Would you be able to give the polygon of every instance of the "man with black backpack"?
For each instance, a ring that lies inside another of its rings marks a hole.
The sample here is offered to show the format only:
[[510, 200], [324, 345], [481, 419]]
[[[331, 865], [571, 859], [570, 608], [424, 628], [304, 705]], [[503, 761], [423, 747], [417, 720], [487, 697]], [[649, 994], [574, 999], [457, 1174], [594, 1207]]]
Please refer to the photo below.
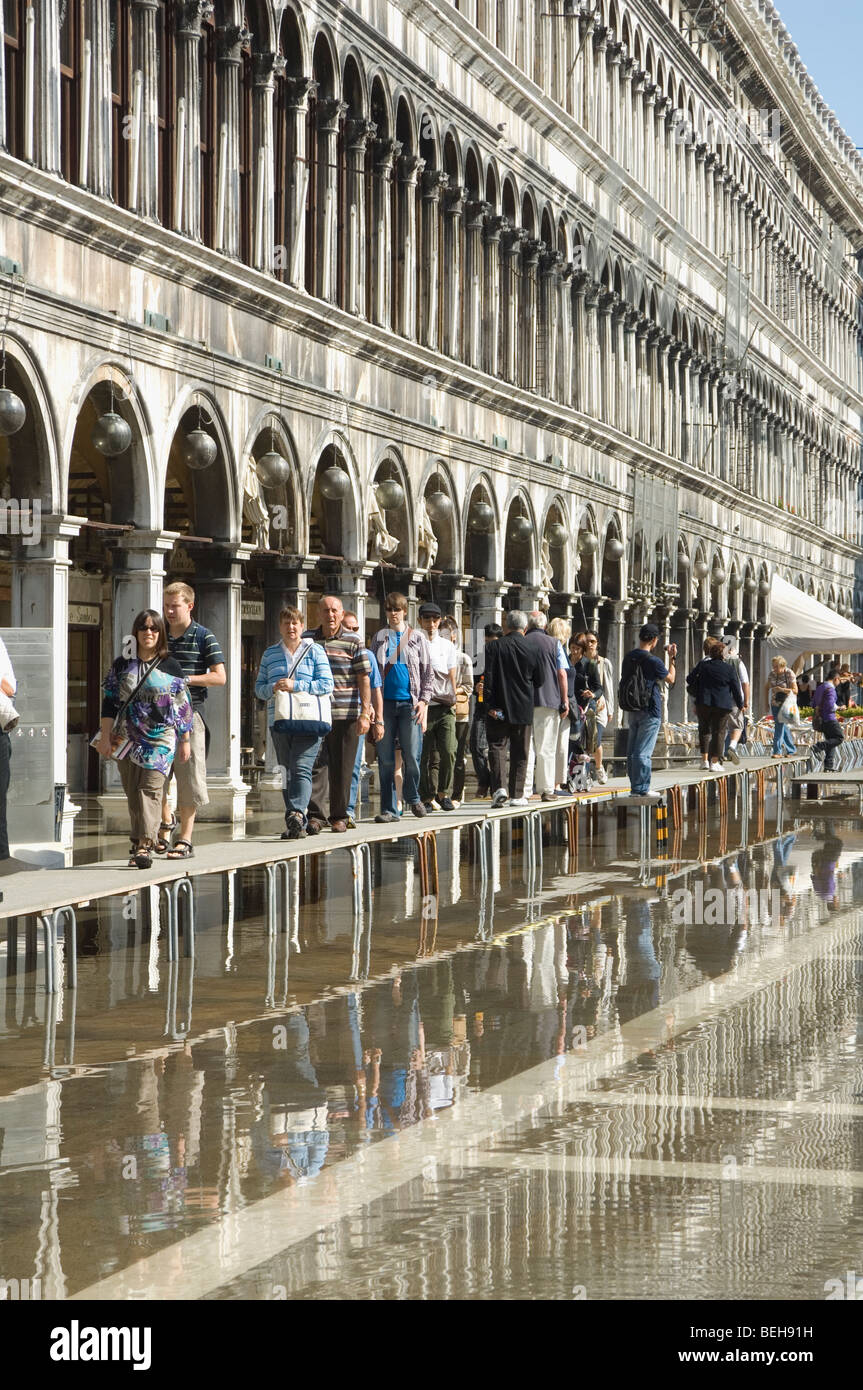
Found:
[[676, 677], [675, 663], [677, 648], [673, 643], [666, 648], [669, 664], [668, 668], [654, 653], [661, 632], [655, 624], [645, 623], [639, 631], [639, 647], [628, 653], [624, 659], [618, 691], [619, 707], [628, 713], [629, 733], [627, 756], [627, 771], [633, 796], [652, 801], [660, 800], [660, 794], [650, 792], [651, 762], [662, 719], [660, 683], [673, 685]]

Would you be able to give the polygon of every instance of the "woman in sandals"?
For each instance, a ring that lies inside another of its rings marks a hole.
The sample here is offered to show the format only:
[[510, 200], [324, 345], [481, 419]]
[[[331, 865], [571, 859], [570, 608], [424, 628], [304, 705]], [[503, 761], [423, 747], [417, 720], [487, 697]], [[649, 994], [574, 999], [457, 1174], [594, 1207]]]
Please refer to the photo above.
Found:
[[101, 738], [96, 750], [106, 758], [126, 738], [131, 744], [127, 755], [117, 762], [130, 813], [132, 846], [129, 864], [142, 869], [151, 867], [153, 847], [160, 823], [163, 787], [176, 755], [182, 761], [188, 759], [193, 716], [183, 672], [169, 651], [163, 617], [154, 610], [144, 610], [135, 618], [131, 632], [137, 655], [117, 657], [104, 680], [101, 716]]

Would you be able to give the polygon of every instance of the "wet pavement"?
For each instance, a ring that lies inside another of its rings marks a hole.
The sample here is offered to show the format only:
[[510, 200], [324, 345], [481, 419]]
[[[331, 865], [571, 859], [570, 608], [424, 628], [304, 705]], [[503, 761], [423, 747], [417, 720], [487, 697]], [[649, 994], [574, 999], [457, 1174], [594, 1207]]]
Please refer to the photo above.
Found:
[[628, 1299], [823, 1298], [824, 1282], [858, 1266], [863, 1226], [863, 915], [862, 824], [846, 805], [782, 804], [769, 796], [758, 823], [687, 815], [665, 861], [645, 863], [636, 823], [603, 813], [574, 846], [563, 810], [437, 832], [437, 891], [430, 894], [413, 840], [376, 844], [369, 855], [373, 894], [357, 901], [351, 856], [336, 853], [297, 860], [275, 920], [268, 908], [268, 872], [259, 865], [194, 880], [195, 955], [166, 961], [164, 916], [156, 888], [95, 902], [78, 912], [77, 989], [45, 994], [42, 947], [22, 922], [0, 951], [0, 1279], [40, 1280], [41, 1298], [294, 1299]]

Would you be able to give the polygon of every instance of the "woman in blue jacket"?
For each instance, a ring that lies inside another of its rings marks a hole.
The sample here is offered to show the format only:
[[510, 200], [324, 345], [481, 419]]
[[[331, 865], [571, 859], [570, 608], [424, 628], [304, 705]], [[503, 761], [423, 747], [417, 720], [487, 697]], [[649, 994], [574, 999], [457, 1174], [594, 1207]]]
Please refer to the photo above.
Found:
[[285, 607], [280, 614], [281, 641], [267, 648], [263, 654], [255, 686], [257, 698], [268, 701], [268, 722], [278, 763], [281, 768], [286, 827], [281, 839], [305, 838], [307, 815], [312, 785], [312, 770], [325, 733], [288, 732], [274, 726], [275, 693], [279, 691], [325, 695], [331, 694], [334, 684], [330, 666], [322, 646], [302, 637], [305, 624], [301, 612], [295, 607]]
[[723, 771], [722, 756], [728, 719], [733, 709], [742, 709], [744, 702], [743, 692], [735, 670], [724, 658], [725, 654], [724, 644], [720, 638], [708, 638], [704, 645], [705, 658], [693, 670], [687, 678], [687, 689], [695, 702], [703, 769], [718, 772]]

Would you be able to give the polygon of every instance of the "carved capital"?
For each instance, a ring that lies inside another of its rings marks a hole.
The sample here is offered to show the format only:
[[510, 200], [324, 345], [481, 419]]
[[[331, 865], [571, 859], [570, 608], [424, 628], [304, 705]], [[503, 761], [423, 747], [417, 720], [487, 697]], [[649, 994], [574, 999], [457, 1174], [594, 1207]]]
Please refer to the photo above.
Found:
[[298, 111], [306, 111], [308, 99], [316, 93], [318, 85], [312, 78], [301, 76], [297, 77], [289, 76], [285, 78], [284, 96], [287, 107]]
[[253, 79], [255, 87], [264, 88], [271, 88], [276, 77], [280, 77], [284, 74], [286, 66], [286, 60], [282, 55], [271, 52], [255, 54], [253, 60]]
[[447, 217], [460, 217], [464, 210], [464, 202], [470, 190], [465, 186], [451, 183], [444, 191], [444, 212]]
[[449, 182], [449, 176], [446, 172], [439, 170], [425, 170], [422, 175], [422, 193], [425, 200], [431, 202], [437, 202], [441, 197]]
[[468, 229], [474, 231], [481, 229], [485, 217], [492, 212], [492, 205], [482, 200], [474, 200], [466, 204], [465, 211]]
[[201, 38], [202, 26], [203, 22], [212, 16], [215, 7], [211, 0], [185, 0], [177, 6], [176, 18], [178, 35], [191, 40]]
[[346, 141], [349, 149], [359, 152], [364, 152], [368, 139], [376, 133], [377, 127], [374, 122], [361, 118], [351, 118], [346, 121], [345, 130]]
[[218, 61], [234, 66], [239, 66], [242, 60], [242, 50], [248, 47], [253, 37], [251, 31], [242, 26], [230, 25], [217, 30], [218, 50]]
[[318, 128], [322, 133], [333, 134], [337, 132], [339, 122], [346, 114], [348, 110], [348, 104], [338, 99], [330, 98], [318, 102], [316, 106], [316, 119]]
[[398, 161], [398, 175], [400, 180], [407, 184], [416, 184], [418, 178], [425, 168], [425, 160], [414, 154], [401, 155]]
[[392, 170], [394, 160], [401, 154], [402, 142], [391, 139], [383, 139], [377, 138], [374, 143], [374, 165], [376, 173], [380, 176], [388, 175]]
[[502, 234], [509, 224], [506, 217], [498, 215], [494, 215], [487, 218], [485, 222], [485, 239], [490, 244], [499, 242]]

